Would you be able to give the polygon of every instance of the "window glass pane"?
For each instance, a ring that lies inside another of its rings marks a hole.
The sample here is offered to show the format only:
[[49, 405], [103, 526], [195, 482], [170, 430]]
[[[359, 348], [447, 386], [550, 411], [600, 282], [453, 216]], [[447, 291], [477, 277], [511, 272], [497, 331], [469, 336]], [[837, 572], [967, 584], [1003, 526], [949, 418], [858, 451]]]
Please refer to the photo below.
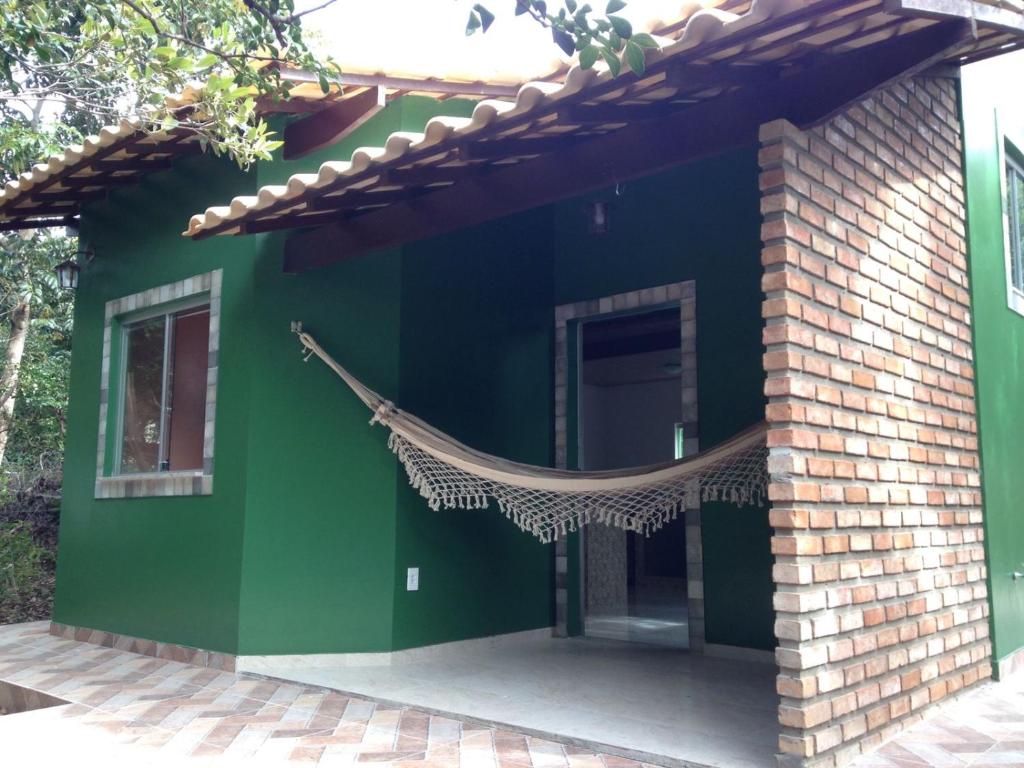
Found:
[[159, 469], [165, 321], [163, 316], [128, 325], [125, 329], [125, 374], [123, 398], [123, 440], [121, 450], [121, 472], [155, 472]]
[[172, 319], [173, 330], [171, 352], [169, 441], [167, 453], [169, 470], [194, 470], [203, 468], [203, 444], [204, 440], [210, 312], [209, 306], [178, 312]]
[[1024, 173], [1012, 165], [1010, 177], [1012, 186], [1011, 230], [1012, 248], [1014, 255], [1014, 269], [1015, 273], [1014, 286], [1024, 291]]
[[679, 423], [676, 423], [674, 429], [674, 459], [678, 460], [684, 458], [685, 454], [685, 437], [683, 424]]

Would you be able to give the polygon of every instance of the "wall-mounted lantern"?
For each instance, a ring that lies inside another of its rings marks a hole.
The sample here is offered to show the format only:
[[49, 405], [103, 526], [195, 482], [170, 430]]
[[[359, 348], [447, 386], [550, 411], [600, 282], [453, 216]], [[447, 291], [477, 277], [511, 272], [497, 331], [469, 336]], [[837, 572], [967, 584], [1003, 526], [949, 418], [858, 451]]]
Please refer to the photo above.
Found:
[[78, 264], [75, 260], [66, 260], [55, 267], [58, 285], [62, 290], [73, 290], [78, 288], [80, 268]]

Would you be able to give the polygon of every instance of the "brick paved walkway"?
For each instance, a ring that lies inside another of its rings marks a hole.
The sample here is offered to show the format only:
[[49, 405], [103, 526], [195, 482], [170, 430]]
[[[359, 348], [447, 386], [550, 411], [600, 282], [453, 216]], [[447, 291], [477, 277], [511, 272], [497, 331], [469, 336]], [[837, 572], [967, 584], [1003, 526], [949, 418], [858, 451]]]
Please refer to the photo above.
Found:
[[854, 768], [964, 768], [1024, 768], [1024, 674], [1008, 681], [990, 684], [966, 694], [874, 753], [860, 758]]
[[[213, 670], [52, 637], [43, 623], [0, 626], [0, 679], [63, 698], [71, 704], [0, 719], [0, 765], [60, 765], [117, 767], [291, 764], [349, 767], [370, 762], [377, 768], [652, 768], [647, 764], [403, 707], [388, 706], [320, 689]], [[988, 686], [968, 694], [875, 753], [858, 759], [854, 768], [1024, 768], [1024, 678]]]
[[46, 623], [0, 626], [0, 679], [58, 696], [71, 704], [0, 719], [0, 765], [132, 766], [179, 765], [301, 765], [346, 766], [369, 763], [381, 768], [647, 768], [644, 764], [520, 734], [430, 714], [411, 708], [386, 706], [324, 690], [192, 666], [49, 636]]

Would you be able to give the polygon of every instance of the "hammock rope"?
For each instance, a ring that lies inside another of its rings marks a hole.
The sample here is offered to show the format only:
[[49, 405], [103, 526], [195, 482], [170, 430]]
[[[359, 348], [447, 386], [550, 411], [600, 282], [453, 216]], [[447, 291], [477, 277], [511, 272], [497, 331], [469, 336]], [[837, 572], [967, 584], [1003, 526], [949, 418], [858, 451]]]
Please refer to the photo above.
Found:
[[676, 517], [684, 509], [697, 507], [701, 501], [728, 501], [738, 505], [763, 504], [767, 490], [766, 426], [760, 423], [711, 449], [677, 461], [620, 470], [589, 472], [561, 470], [518, 463], [475, 450], [399, 408], [366, 386], [336, 361], [296, 322], [291, 326], [304, 347], [304, 360], [317, 356], [341, 378], [373, 414], [369, 424], [380, 424], [391, 430], [388, 445], [406, 471], [413, 488], [419, 491], [431, 509], [486, 509], [494, 500], [502, 513], [522, 529], [546, 543], [594, 522], [648, 535]]

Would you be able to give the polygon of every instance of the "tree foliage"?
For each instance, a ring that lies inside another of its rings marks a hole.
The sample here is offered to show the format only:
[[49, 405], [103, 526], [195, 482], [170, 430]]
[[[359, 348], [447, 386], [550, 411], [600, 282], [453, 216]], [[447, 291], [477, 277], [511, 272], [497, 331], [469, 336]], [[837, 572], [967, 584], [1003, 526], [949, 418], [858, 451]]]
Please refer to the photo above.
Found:
[[336, 0], [329, 0], [304, 12], [296, 12], [293, 0], [147, 0], [0, 0], [4, 23], [0, 27], [0, 102], [27, 115], [40, 109], [85, 116], [90, 124], [112, 124], [125, 117], [140, 118], [148, 129], [182, 128], [196, 132], [216, 153], [227, 153], [243, 165], [268, 155], [277, 146], [256, 110], [260, 96], [287, 98], [287, 85], [282, 79], [278, 64], [287, 63], [315, 74], [326, 92], [336, 69], [330, 61], [321, 61], [308, 50], [302, 37], [303, 16]]
[[0, 522], [0, 624], [37, 620], [49, 618], [52, 602], [54, 571], [53, 555], [51, 551], [34, 541], [30, 527], [27, 523], [19, 522], [10, 523]]
[[15, 417], [9, 421], [0, 417], [0, 431], [5, 431], [7, 439], [6, 463], [18, 466], [37, 464], [41, 456], [55, 457], [62, 453], [70, 366], [73, 301], [71, 293], [58, 289], [53, 270], [55, 265], [73, 256], [74, 241], [49, 231], [41, 230], [22, 236], [9, 233], [0, 238], [3, 257], [0, 261], [0, 347], [6, 346], [12, 332], [10, 316], [23, 301], [31, 307], [26, 346], [20, 365], [20, 377], [15, 391], [0, 392], [0, 404], [9, 399], [17, 398]]
[[[635, 75], [644, 73], [645, 61], [644, 49], [657, 47], [656, 41], [648, 33], [634, 33], [631, 23], [619, 13], [626, 8], [625, 0], [608, 0], [603, 14], [595, 13], [592, 5], [574, 0], [565, 0], [557, 10], [549, 10], [547, 0], [516, 0], [516, 15], [527, 14], [544, 27], [550, 30], [553, 41], [568, 57], [578, 52], [580, 65], [585, 69], [593, 67], [599, 60], [603, 60], [612, 74], [618, 77], [624, 62]], [[495, 20], [495, 16], [484, 4], [475, 4], [470, 12], [466, 30], [468, 35], [487, 31]]]

